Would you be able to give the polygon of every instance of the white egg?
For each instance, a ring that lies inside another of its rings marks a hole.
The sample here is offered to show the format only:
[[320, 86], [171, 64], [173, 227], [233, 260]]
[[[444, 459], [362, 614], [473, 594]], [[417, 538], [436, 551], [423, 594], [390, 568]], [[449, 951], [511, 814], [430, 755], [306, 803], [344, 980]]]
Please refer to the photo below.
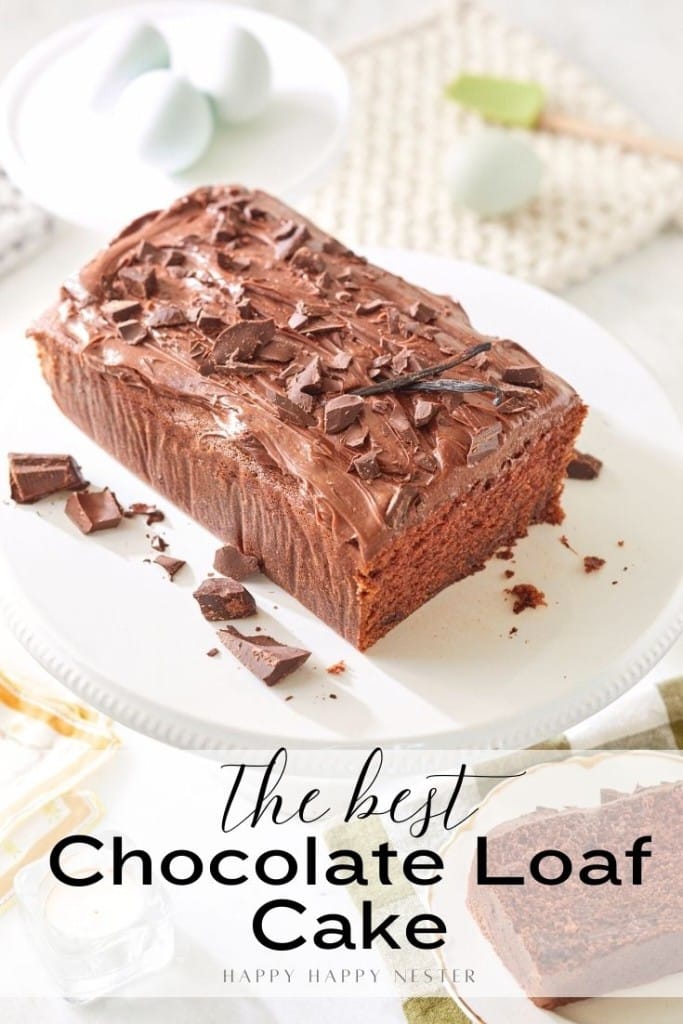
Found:
[[242, 123], [253, 119], [263, 112], [271, 96], [272, 78], [270, 60], [262, 43], [253, 33], [238, 25], [227, 23], [221, 28], [202, 38], [200, 46], [190, 39], [173, 54], [174, 65], [185, 74], [196, 87], [211, 97], [222, 120], [229, 123]]
[[158, 70], [149, 72], [135, 79], [123, 90], [114, 110], [114, 126], [122, 149], [128, 148], [144, 161], [168, 173], [184, 170], [198, 160], [210, 144], [215, 126], [210, 101], [186, 79], [169, 70]]
[[483, 134], [461, 140], [447, 156], [446, 175], [452, 198], [458, 205], [469, 209], [483, 216], [499, 216], [521, 208], [537, 195], [542, 173], [542, 164], [534, 149], [522, 139], [503, 132], [490, 131]]
[[112, 105], [129, 82], [140, 75], [150, 71], [169, 67], [171, 58], [168, 45], [162, 34], [152, 25], [134, 18], [120, 17], [107, 19], [101, 27], [93, 31], [86, 39], [81, 48], [84, 66], [81, 70], [87, 90], [91, 90], [91, 101], [96, 108], [104, 109]]

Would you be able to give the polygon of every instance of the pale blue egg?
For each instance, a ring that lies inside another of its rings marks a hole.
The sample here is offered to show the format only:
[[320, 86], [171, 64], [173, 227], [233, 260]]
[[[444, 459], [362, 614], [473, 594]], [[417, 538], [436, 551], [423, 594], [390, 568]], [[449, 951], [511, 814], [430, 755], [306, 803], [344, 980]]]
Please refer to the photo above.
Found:
[[86, 39], [81, 48], [82, 64], [78, 71], [84, 79], [84, 88], [91, 93], [91, 101], [96, 108], [104, 109], [112, 106], [127, 84], [135, 78], [150, 71], [169, 67], [171, 58], [168, 45], [162, 34], [152, 25], [138, 19], [123, 16], [106, 19], [100, 28], [95, 29]]
[[145, 162], [168, 173], [181, 171], [195, 163], [203, 154], [211, 142], [214, 129], [214, 120], [210, 101], [185, 78], [169, 70], [157, 70], [141, 75], [128, 84], [119, 97], [113, 113], [113, 121], [120, 145], [128, 148]]
[[522, 208], [537, 195], [542, 175], [542, 163], [532, 146], [523, 139], [501, 131], [488, 131], [477, 136], [464, 138], [453, 147], [446, 159], [446, 179], [452, 198], [456, 204], [486, 217], [500, 216]]
[[200, 44], [190, 35], [173, 49], [173, 67], [182, 73], [201, 91], [210, 96], [221, 119], [229, 124], [247, 122], [260, 115], [267, 106], [272, 90], [272, 74], [270, 60], [265, 48], [256, 35], [237, 24], [228, 22], [201, 38]]

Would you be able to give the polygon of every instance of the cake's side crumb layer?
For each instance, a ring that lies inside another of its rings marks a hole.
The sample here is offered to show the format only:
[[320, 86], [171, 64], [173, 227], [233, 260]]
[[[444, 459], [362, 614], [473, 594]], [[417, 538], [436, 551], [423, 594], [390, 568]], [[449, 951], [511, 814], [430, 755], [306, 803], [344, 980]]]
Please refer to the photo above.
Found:
[[41, 367], [60, 409], [103, 448], [220, 539], [258, 557], [267, 576], [290, 593], [352, 643], [357, 643], [359, 610], [354, 579], [358, 568], [358, 551], [353, 545], [337, 546], [300, 502], [292, 480], [274, 469], [270, 475], [227, 453], [225, 443], [210, 436], [211, 423], [207, 420], [207, 435], [197, 433], [196, 422], [185, 424], [190, 411], [181, 404], [97, 373], [47, 336], [36, 335]]
[[446, 504], [422, 523], [406, 531], [358, 576], [361, 605], [360, 649], [368, 648], [406, 617], [446, 586], [481, 569], [495, 551], [526, 535], [529, 525], [542, 522], [557, 524], [564, 519], [560, 501], [568, 461], [586, 412], [578, 401], [544, 436], [508, 460], [498, 476], [475, 486], [463, 500]]

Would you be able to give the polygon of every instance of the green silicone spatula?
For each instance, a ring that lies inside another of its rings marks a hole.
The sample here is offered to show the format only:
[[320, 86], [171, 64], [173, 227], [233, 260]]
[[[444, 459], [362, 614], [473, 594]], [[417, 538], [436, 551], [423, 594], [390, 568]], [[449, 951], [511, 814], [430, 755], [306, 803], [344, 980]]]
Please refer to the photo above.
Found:
[[514, 80], [484, 75], [462, 74], [446, 86], [446, 96], [464, 107], [480, 114], [485, 120], [511, 127], [533, 129], [618, 145], [629, 150], [663, 157], [683, 162], [683, 144], [672, 141], [640, 136], [627, 130], [599, 125], [545, 109], [545, 92], [538, 83]]

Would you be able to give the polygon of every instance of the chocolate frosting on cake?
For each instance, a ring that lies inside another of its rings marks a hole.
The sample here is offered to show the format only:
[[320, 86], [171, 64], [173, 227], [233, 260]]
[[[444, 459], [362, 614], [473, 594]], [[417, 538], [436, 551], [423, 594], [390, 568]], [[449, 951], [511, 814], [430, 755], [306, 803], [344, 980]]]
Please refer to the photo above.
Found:
[[[332, 527], [341, 541], [355, 541], [366, 558], [379, 549], [391, 534], [431, 508], [466, 491], [482, 477], [491, 477], [529, 442], [547, 429], [549, 414], [579, 400], [572, 388], [513, 342], [480, 336], [456, 302], [412, 286], [368, 263], [270, 196], [236, 187], [202, 188], [172, 205], [168, 211], [139, 218], [63, 289], [58, 319], [76, 352], [99, 372], [202, 408], [201, 429], [206, 431], [206, 410], [213, 416], [212, 433], [234, 444], [256, 466], [275, 467], [296, 480], [314, 504], [317, 519]], [[502, 389], [502, 401], [496, 406], [493, 393], [394, 391], [360, 399], [347, 393], [397, 375], [438, 364], [487, 339], [492, 348], [473, 360], [441, 374], [442, 379], [465, 380]]]

